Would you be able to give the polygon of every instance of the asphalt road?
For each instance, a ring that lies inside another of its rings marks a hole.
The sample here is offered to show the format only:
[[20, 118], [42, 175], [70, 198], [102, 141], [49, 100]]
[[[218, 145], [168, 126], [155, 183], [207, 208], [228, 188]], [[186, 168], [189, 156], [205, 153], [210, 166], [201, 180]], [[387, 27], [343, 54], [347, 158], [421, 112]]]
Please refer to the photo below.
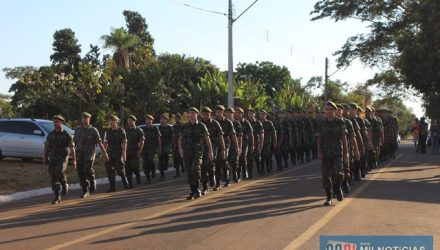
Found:
[[319, 161], [314, 161], [260, 178], [236, 184], [193, 201], [186, 201], [185, 196], [190, 192], [184, 178], [174, 179], [168, 176], [167, 181], [147, 186], [142, 185], [132, 190], [122, 190], [122, 184], [118, 183], [118, 192], [109, 194], [103, 192], [107, 187], [99, 186], [98, 193], [86, 199], [79, 199], [80, 192], [70, 192], [59, 205], [50, 205], [53, 196], [44, 196], [0, 205], [0, 249], [286, 249], [319, 249], [319, 235], [433, 235], [437, 247], [440, 237], [440, 155], [426, 154], [416, 154], [410, 145], [402, 145], [396, 159], [383, 164], [381, 168], [373, 171], [362, 183], [358, 183], [342, 202], [335, 201], [335, 206], [323, 207], [324, 192], [321, 186]]

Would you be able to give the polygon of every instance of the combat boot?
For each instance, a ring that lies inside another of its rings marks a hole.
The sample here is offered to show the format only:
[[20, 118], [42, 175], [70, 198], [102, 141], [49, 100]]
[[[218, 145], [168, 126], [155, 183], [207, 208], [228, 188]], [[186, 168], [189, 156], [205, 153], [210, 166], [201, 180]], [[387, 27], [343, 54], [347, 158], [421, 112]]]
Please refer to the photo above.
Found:
[[237, 170], [233, 170], [233, 179], [235, 183], [237, 183], [241, 181], [241, 180], [238, 175]]
[[203, 195], [207, 195], [208, 193], [208, 184], [205, 180], [203, 183], [203, 189], [201, 193]]
[[195, 186], [194, 184], [190, 184], [190, 188], [191, 192], [187, 198], [185, 199], [189, 200], [193, 200], [195, 195]]
[[81, 196], [79, 197], [82, 198], [87, 198], [89, 195], [88, 187], [83, 187], [82, 190], [83, 192]]
[[326, 201], [324, 203], [325, 206], [329, 206], [333, 204], [332, 199], [332, 193], [330, 188], [326, 189]]
[[335, 191], [336, 197], [338, 201], [342, 201], [344, 197], [343, 193], [341, 189], [341, 184], [339, 181], [335, 188]]
[[180, 172], [179, 168], [176, 168], [176, 173], [174, 177], [175, 178], [179, 178], [180, 176]]
[[200, 195], [202, 195], [200, 190], [199, 187], [200, 183], [201, 182], [197, 181], [194, 186], [194, 199], [196, 199], [200, 197], [202, 196]]
[[109, 188], [106, 192], [106, 193], [115, 192], [116, 191], [115, 187], [115, 183], [116, 182], [112, 181], [111, 180]]
[[242, 169], [242, 179], [246, 180], [247, 179], [249, 178], [248, 172], [244, 166]]
[[53, 201], [52, 200], [52, 204], [59, 204], [61, 202], [61, 198], [59, 190], [55, 192], [55, 197]]
[[94, 181], [90, 181], [90, 193], [94, 193], [96, 189], [96, 180], [92, 180]]
[[213, 190], [213, 191], [217, 191], [221, 190], [221, 184], [220, 180], [217, 180], [217, 182]]
[[67, 183], [63, 183], [61, 187], [62, 187], [62, 189], [61, 193], [63, 196], [67, 194], [69, 185]]

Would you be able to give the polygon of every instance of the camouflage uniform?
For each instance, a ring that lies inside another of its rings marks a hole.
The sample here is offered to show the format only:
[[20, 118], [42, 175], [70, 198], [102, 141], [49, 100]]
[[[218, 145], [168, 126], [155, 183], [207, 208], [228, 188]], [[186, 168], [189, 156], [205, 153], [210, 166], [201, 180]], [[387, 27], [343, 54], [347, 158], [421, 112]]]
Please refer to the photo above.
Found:
[[[343, 175], [343, 146], [341, 142], [342, 137], [346, 135], [347, 131], [345, 122], [341, 119], [335, 118], [331, 120], [324, 118], [321, 122], [318, 128], [317, 135], [319, 136], [321, 143], [320, 147], [322, 152], [322, 156], [323, 156], [321, 168], [322, 176], [322, 180], [323, 186], [326, 191], [328, 201], [332, 196], [332, 192], [335, 186], [340, 186], [342, 181]], [[338, 191], [340, 193], [340, 187]]]
[[262, 161], [260, 153], [258, 149], [259, 142], [261, 141], [260, 134], [263, 130], [264, 135], [264, 131], [262, 123], [258, 120], [254, 120], [256, 121], [249, 121], [251, 125], [253, 131], [254, 141], [253, 146], [254, 144], [254, 149], [253, 153], [248, 153], [247, 160], [248, 158], [248, 170], [249, 178], [253, 178], [253, 169], [254, 165], [253, 163], [255, 162], [256, 167], [259, 174], [261, 171], [261, 167]]
[[300, 161], [300, 163], [304, 163], [305, 144], [305, 126], [304, 119], [300, 118], [299, 117], [296, 121], [297, 130], [298, 134], [296, 150], [297, 150], [297, 161]]
[[347, 140], [349, 156], [348, 162], [343, 164], [344, 176], [344, 181], [343, 185], [345, 188], [345, 192], [348, 193], [349, 191], [349, 185], [353, 185], [354, 171], [355, 173], [354, 164], [354, 145], [351, 144], [351, 140], [349, 139], [353, 138], [356, 139], [356, 134], [352, 123], [349, 119], [343, 118], [342, 119], [345, 123], [347, 130]]
[[282, 170], [283, 166], [282, 165], [282, 160], [283, 154], [282, 156], [281, 146], [284, 138], [284, 134], [285, 132], [283, 129], [281, 121], [279, 116], [278, 115], [274, 117], [273, 122], [274, 127], [276, 132], [277, 138], [277, 143], [274, 147], [273, 149], [273, 153], [275, 156], [275, 157], [277, 164], [277, 170]]
[[216, 120], [220, 125], [224, 134], [225, 152], [225, 159], [223, 159], [217, 158], [215, 163], [216, 167], [215, 169], [216, 175], [217, 186], [221, 186], [220, 185], [222, 179], [227, 183], [224, 185], [228, 185], [230, 180], [229, 175], [229, 170], [230, 172], [229, 165], [227, 159], [229, 159], [228, 153], [230, 152], [231, 139], [230, 137], [236, 134], [233, 123], [228, 119], [224, 117], [221, 119], [216, 119]]
[[119, 127], [115, 129], [110, 128], [105, 132], [104, 139], [104, 143], [108, 144], [107, 151], [109, 159], [106, 163], [106, 169], [108, 176], [110, 187], [109, 192], [115, 192], [116, 171], [121, 178], [121, 179], [125, 188], [128, 188], [128, 185], [125, 173], [125, 163], [122, 158], [123, 151], [122, 150], [122, 144], [127, 142], [127, 138], [125, 130]]
[[360, 169], [361, 171], [361, 177], [364, 178], [367, 173], [368, 170], [367, 161], [368, 156], [371, 154], [371, 150], [369, 150], [367, 145], [368, 145], [369, 138], [368, 137], [368, 130], [366, 122], [365, 124], [365, 119], [359, 116], [356, 116], [356, 119], [361, 131], [362, 140], [364, 145], [364, 152], [362, 156], [361, 157]]
[[89, 187], [90, 185], [90, 192], [94, 193], [96, 186], [95, 173], [93, 167], [94, 162], [95, 158], [95, 149], [97, 144], [101, 142], [101, 138], [97, 129], [90, 125], [86, 127], [81, 126], [75, 130], [74, 138], [74, 142], [76, 146], [77, 166], [77, 170], [80, 183], [84, 193], [88, 192]]
[[304, 120], [304, 126], [305, 124], [304, 130], [305, 134], [304, 132], [305, 139], [304, 140], [305, 144], [304, 147], [306, 158], [307, 161], [311, 161], [312, 153], [313, 143], [315, 136], [315, 132], [313, 128], [313, 124], [311, 118], [307, 117]]
[[291, 130], [290, 149], [289, 148], [291, 160], [292, 165], [296, 165], [297, 161], [297, 148], [298, 132], [296, 122], [294, 118], [292, 116], [289, 120], [290, 130]]
[[143, 151], [143, 167], [145, 175], [147, 178], [147, 185], [150, 181], [150, 177], [155, 178], [155, 172], [154, 157], [157, 153], [159, 145], [158, 144], [158, 140], [161, 136], [160, 132], [158, 128], [152, 125], [150, 127], [146, 126], [142, 128], [144, 133], [145, 139], [145, 141]]
[[48, 134], [47, 139], [45, 143], [48, 153], [49, 163], [48, 171], [51, 178], [51, 183], [52, 189], [58, 197], [62, 187], [63, 189], [63, 194], [67, 188], [67, 182], [66, 171], [68, 160], [68, 148], [74, 147], [73, 137], [65, 130], [57, 131], [55, 129]]
[[214, 156], [214, 160], [210, 162], [208, 155], [208, 148], [205, 142], [204, 145], [205, 149], [203, 155], [203, 160], [201, 170], [201, 175], [203, 187], [204, 190], [207, 190], [208, 179], [212, 188], [216, 185], [215, 166], [215, 162], [220, 153], [221, 148], [219, 146], [219, 138], [224, 134], [220, 125], [216, 120], [210, 119], [209, 121], [203, 122], [207, 128], [209, 133], [213, 152]]
[[[363, 141], [361, 133], [361, 129], [358, 123], [356, 118], [354, 116], [350, 116], [349, 119], [351, 121], [356, 136], [356, 140], [360, 157], [362, 157], [365, 153], [364, 141]], [[354, 171], [353, 176], [354, 177], [354, 181], [360, 181], [361, 179], [361, 160], [354, 159], [353, 167]]]
[[181, 126], [182, 128], [180, 134], [182, 137], [182, 144], [184, 156], [184, 165], [186, 169], [187, 173], [187, 180], [191, 188], [192, 194], [196, 192], [199, 188], [201, 176], [201, 168], [203, 153], [203, 141], [205, 136], [209, 136], [208, 130], [204, 124], [199, 122], [192, 124], [189, 122]]
[[249, 133], [253, 134], [253, 131], [251, 123], [247, 120], [243, 118], [243, 119], [239, 121], [241, 124], [243, 136], [242, 139], [242, 149], [241, 154], [239, 158], [239, 169], [241, 169], [241, 178], [246, 179], [248, 178], [248, 172], [253, 170], [252, 169], [251, 167], [249, 170], [248, 161], [247, 163], [248, 156], [250, 153], [249, 147], [252, 146], [256, 146], [250, 142]]
[[[231, 144], [228, 155], [228, 163], [232, 172], [232, 175], [235, 182], [239, 182], [239, 174], [241, 171], [241, 169], [237, 167], [239, 167], [239, 157], [236, 153], [236, 149], [234, 145], [235, 144]], [[243, 132], [241, 124], [239, 121], [233, 120], [235, 121], [232, 121], [234, 128], [237, 137], [241, 137], [243, 136]]]
[[184, 172], [184, 170], [183, 161], [179, 154], [178, 143], [178, 136], [179, 136], [182, 125], [183, 124], [179, 124], [175, 123], [173, 127], [173, 150], [172, 148], [173, 154], [173, 163], [176, 173], [175, 178], [180, 177], [180, 170], [183, 174]]
[[263, 127], [265, 136], [264, 137], [263, 147], [262, 154], [262, 163], [261, 172], [264, 173], [265, 169], [265, 167], [268, 173], [272, 172], [273, 167], [272, 166], [272, 162], [271, 149], [273, 142], [273, 136], [276, 136], [276, 130], [273, 124], [270, 120], [266, 120], [265, 122], [262, 122]]
[[138, 153], [139, 149], [139, 143], [145, 140], [143, 131], [139, 128], [135, 127], [136, 128], [129, 128], [126, 130], [127, 138], [127, 153], [126, 166], [125, 164], [126, 169], [126, 173], [129, 184], [132, 185], [133, 172], [136, 177], [136, 182], [139, 186], [141, 180], [140, 171], [140, 161]]
[[168, 170], [169, 156], [170, 152], [171, 154], [172, 142], [173, 130], [171, 125], [167, 124], [163, 126], [161, 125], [160, 124], [159, 129], [161, 136], [161, 154], [159, 158], [159, 169], [161, 173], [161, 178], [164, 178], [164, 171]]
[[369, 161], [370, 163], [370, 168], [376, 168], [377, 166], [378, 157], [380, 153], [381, 136], [383, 132], [383, 128], [382, 123], [379, 118], [371, 116], [368, 116], [367, 119], [371, 125], [371, 138], [373, 146], [372, 155], [371, 153]]

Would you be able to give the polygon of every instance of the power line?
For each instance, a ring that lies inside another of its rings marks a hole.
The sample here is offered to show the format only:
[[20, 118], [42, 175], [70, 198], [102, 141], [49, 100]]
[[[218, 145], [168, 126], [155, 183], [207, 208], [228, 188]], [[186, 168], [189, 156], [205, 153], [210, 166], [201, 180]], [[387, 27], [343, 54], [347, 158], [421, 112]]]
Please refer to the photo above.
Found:
[[173, 0], [168, 0], [170, 1], [183, 6], [198, 10], [211, 13], [217, 14], [225, 16], [227, 16], [227, 14], [225, 13], [220, 12], [211, 10], [204, 9], [199, 7], [194, 6], [184, 3]]

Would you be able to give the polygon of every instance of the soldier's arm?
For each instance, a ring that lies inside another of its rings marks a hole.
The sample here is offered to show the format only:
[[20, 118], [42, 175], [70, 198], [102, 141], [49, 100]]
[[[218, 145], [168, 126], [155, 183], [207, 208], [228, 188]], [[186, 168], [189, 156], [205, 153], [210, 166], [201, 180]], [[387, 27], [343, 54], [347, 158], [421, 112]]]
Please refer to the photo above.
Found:
[[233, 144], [235, 148], [236, 154], [237, 156], [239, 152], [238, 143], [238, 139], [236, 133], [231, 133], [230, 137]]
[[343, 159], [344, 163], [347, 163], [348, 161], [348, 147], [347, 138], [345, 134], [343, 134], [341, 140], [342, 138], [343, 152]]
[[183, 136], [180, 134], [178, 138], [178, 141], [179, 153], [182, 159], [184, 158], [183, 143]]
[[356, 159], [357, 160], [361, 159], [360, 158], [360, 155], [356, 139], [354, 136], [350, 136], [350, 142], [353, 148], [353, 152]]
[[77, 166], [76, 159], [76, 155], [75, 146], [73, 144], [70, 146], [70, 150], [72, 161], [72, 165], [75, 170], [76, 168], [76, 164]]
[[225, 153], [226, 155], [225, 148], [225, 144], [223, 135], [219, 135], [218, 138], [218, 142], [220, 145], [220, 157], [222, 160], [225, 159]]
[[263, 148], [264, 142], [264, 132], [262, 129], [259, 134], [259, 139], [260, 137], [258, 148], [258, 152], [261, 154]]
[[212, 162], [214, 158], [213, 153], [211, 141], [208, 134], [207, 133], [204, 137], [206, 144], [208, 148], [208, 153], [210, 162], [211, 160]]
[[248, 133], [249, 149], [251, 153], [252, 153], [254, 149], [254, 139], [252, 127], [251, 126]]

